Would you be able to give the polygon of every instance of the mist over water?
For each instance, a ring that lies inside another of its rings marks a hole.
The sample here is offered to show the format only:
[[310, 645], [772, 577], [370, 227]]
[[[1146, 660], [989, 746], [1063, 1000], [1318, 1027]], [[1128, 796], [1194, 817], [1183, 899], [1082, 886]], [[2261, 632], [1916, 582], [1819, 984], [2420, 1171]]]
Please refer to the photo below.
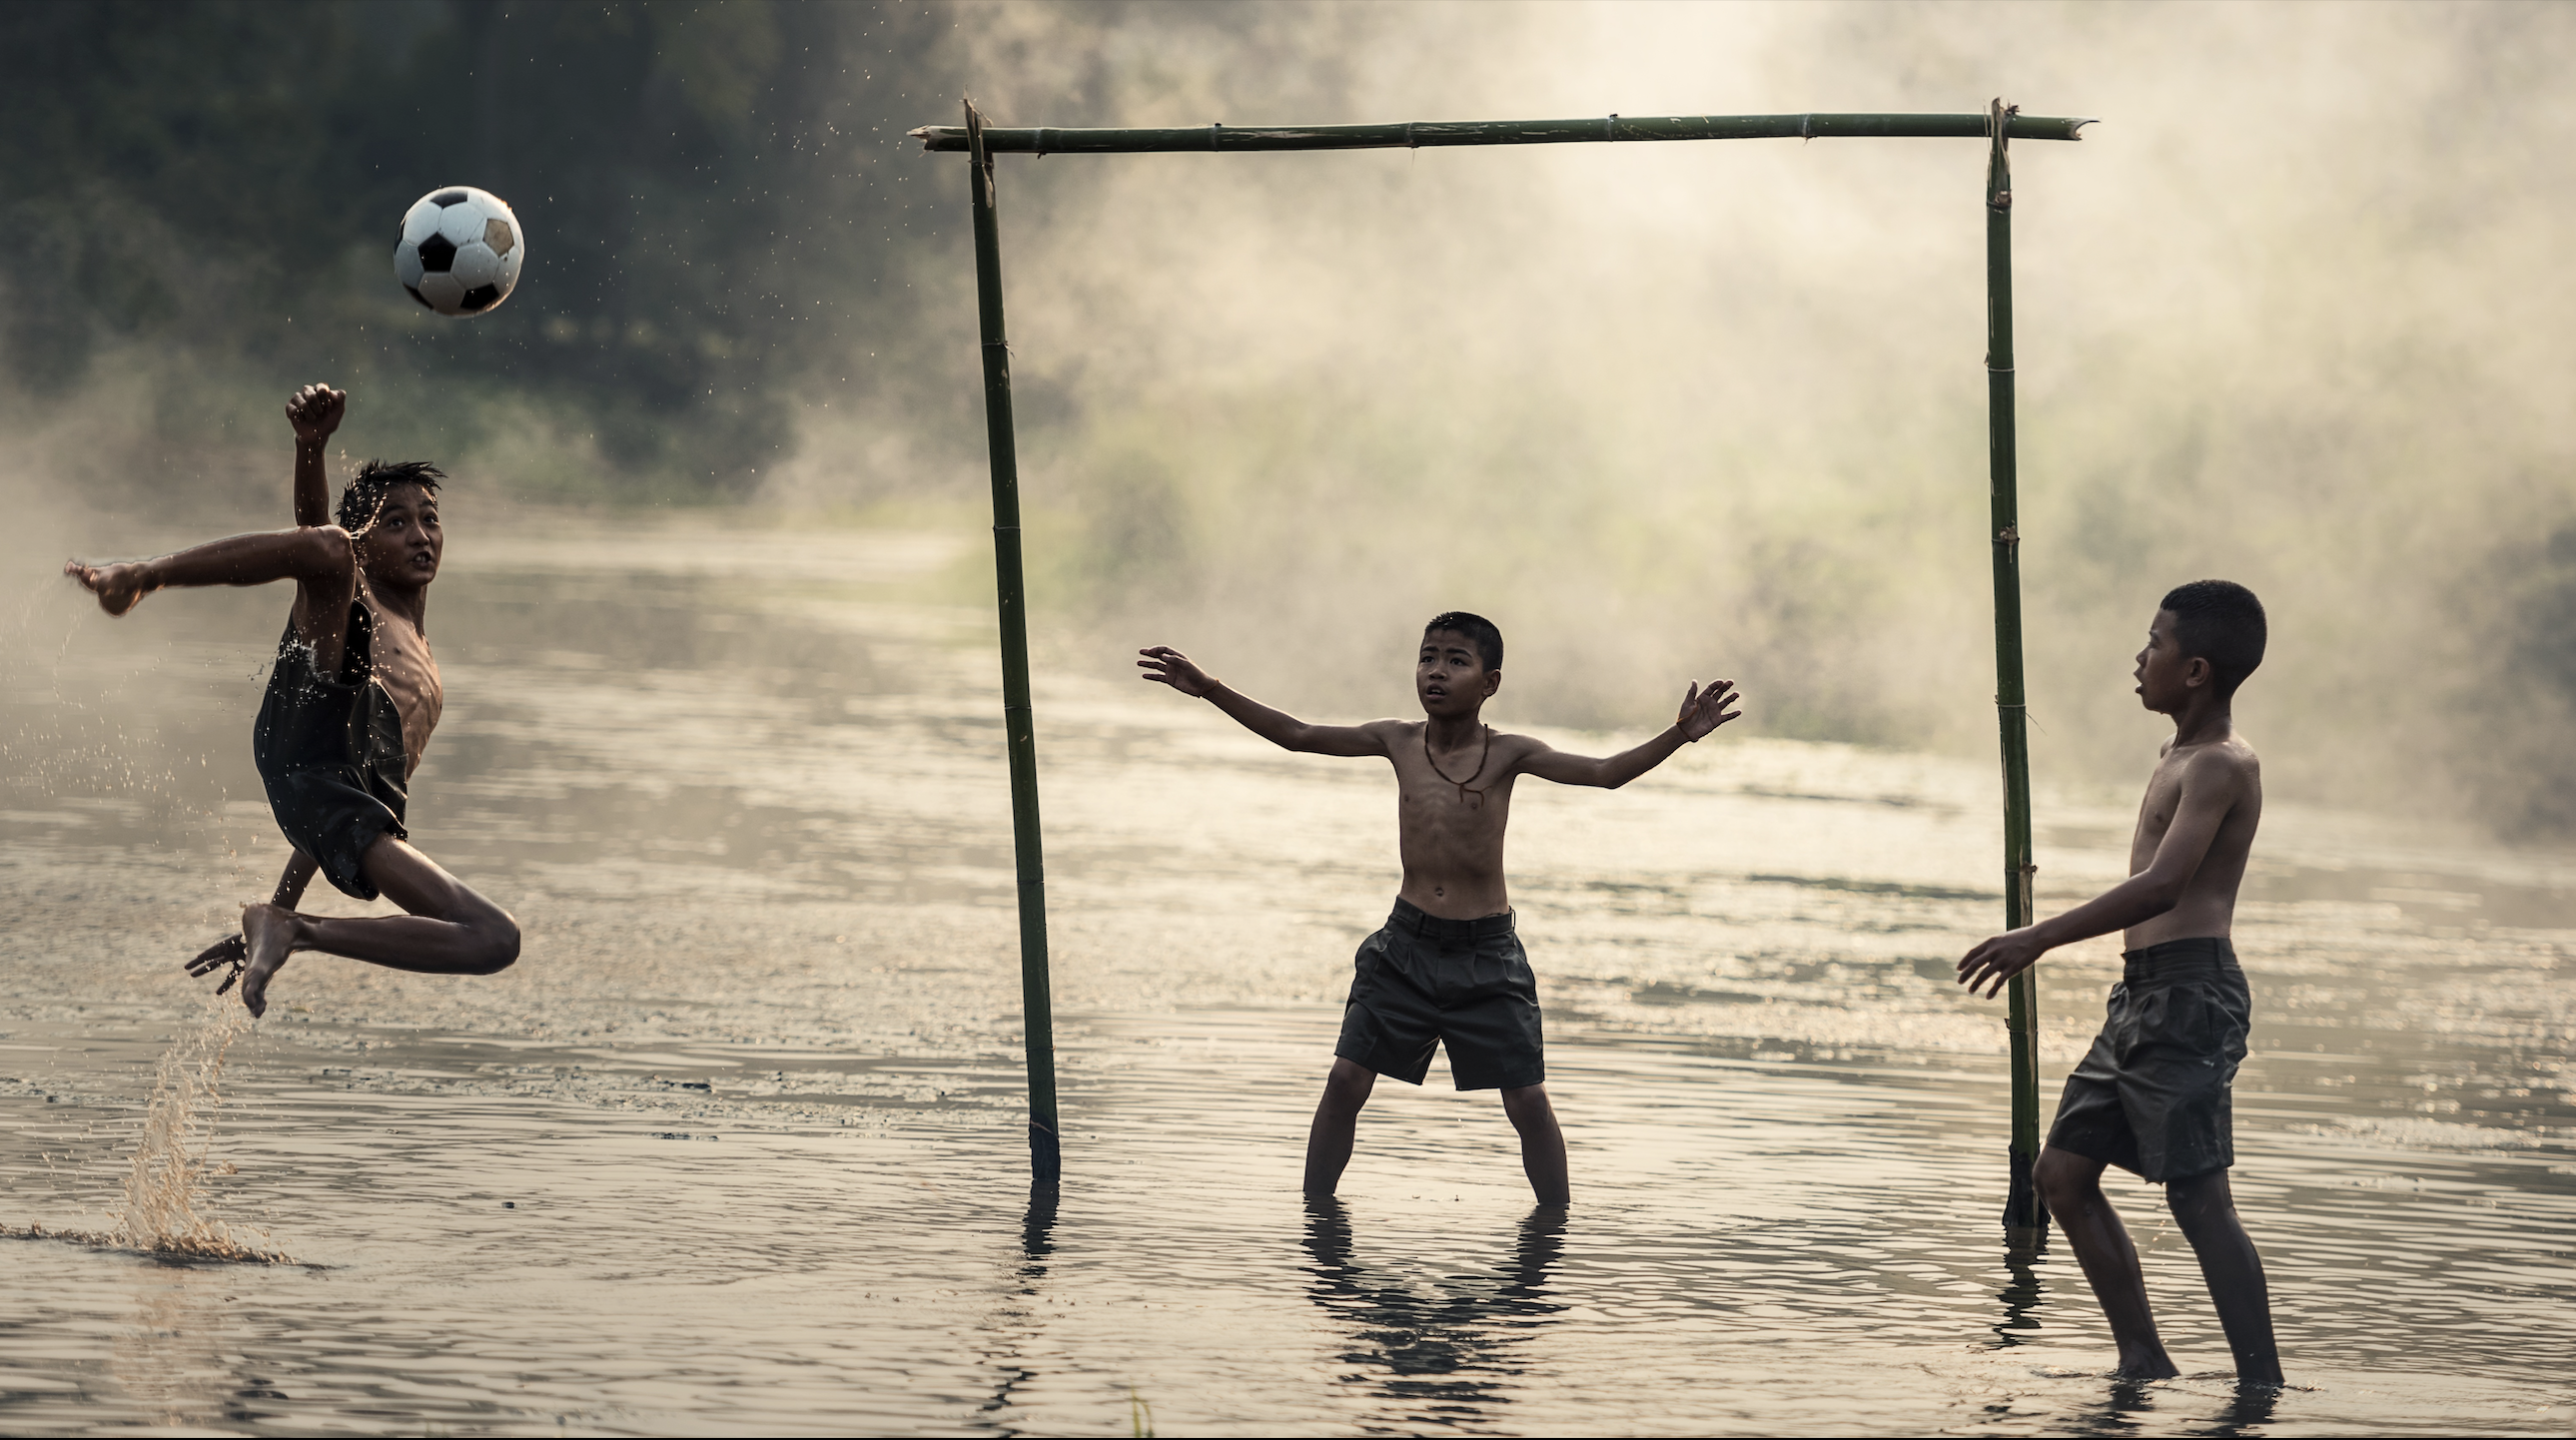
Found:
[[[2565, 825], [2576, 670], [2576, 479], [2568, 418], [2576, 313], [2564, 266], [2576, 110], [2559, 79], [2576, 53], [2576, 20], [2551, 7], [1487, 7], [1269, 8], [1221, 27], [1148, 12], [1006, 9], [967, 26], [978, 96], [998, 123], [1137, 124], [1875, 109], [1971, 111], [1998, 93], [2034, 113], [2103, 116], [2082, 142], [2014, 148], [2023, 554], [2036, 754], [2055, 774], [2129, 778], [2161, 734], [2129, 696], [2129, 660], [2164, 589], [2209, 574], [2253, 585], [2273, 611], [2272, 657], [2242, 704], [2277, 794], [2474, 814], [2509, 829]], [[1735, 675], [1765, 731], [1982, 752], [1992, 739], [1979, 144], [1822, 140], [1301, 155], [1004, 158], [1003, 231], [1029, 496], [1056, 527], [1036, 548], [1058, 614], [1183, 644], [1262, 693], [1359, 712], [1405, 708], [1393, 655], [1425, 615], [1453, 605], [1494, 615], [1516, 647], [1504, 712], [1551, 723], [1640, 725], [1666, 714], [1687, 675]]]
[[[155, 190], [81, 189], [22, 159], [21, 194], [47, 193], [44, 234], [115, 239], [56, 292], [8, 276], [12, 508], [105, 507], [79, 544], [114, 546], [119, 520], [182, 509], [204, 525], [266, 523], [283, 452], [272, 396], [313, 377], [357, 387], [345, 453], [434, 453], [474, 492], [619, 504], [752, 500], [774, 514], [860, 511], [978, 526], [982, 468], [961, 158], [919, 154], [903, 128], [955, 121], [961, 88], [1001, 123], [1134, 124], [1872, 109], [1970, 111], [1999, 94], [2034, 112], [2102, 116], [2081, 143], [2015, 147], [2023, 560], [2036, 762], [2046, 774], [2127, 781], [2160, 735], [2129, 697], [2128, 660], [2162, 591], [2206, 574], [2250, 583], [2273, 610], [2273, 653], [2242, 705], [2276, 794], [2463, 816], [2511, 833], [2564, 834], [2575, 814], [2576, 492], [2567, 409], [2576, 308], [2561, 257], [2576, 163], [2576, 21], [2556, 6], [1440, 6], [621, 8], [588, 30], [562, 12], [439, 6], [313, 11], [303, 23], [387, 95], [474, 93], [459, 149], [401, 129], [290, 177], [293, 128], [225, 132], [237, 183], [341, 200], [293, 212], [316, 264], [287, 268], [229, 238], [214, 271], [190, 261], [184, 219], [136, 220]], [[1135, 642], [1177, 642], [1268, 698], [1342, 714], [1403, 710], [1399, 653], [1423, 615], [1455, 606], [1493, 614], [1515, 645], [1504, 714], [1535, 723], [1646, 725], [1697, 675], [1744, 681], [1761, 731], [1982, 754], [1991, 746], [1980, 145], [1898, 140], [1663, 144], [1262, 156], [1005, 157], [1003, 227], [1039, 625], [1059, 663], [1106, 674]], [[435, 321], [383, 280], [386, 246], [350, 207], [381, 190], [388, 214], [472, 156], [527, 218], [538, 266], [507, 307], [470, 325]], [[213, 31], [262, 66], [284, 41]], [[51, 20], [20, 37], [33, 57], [71, 28]]]

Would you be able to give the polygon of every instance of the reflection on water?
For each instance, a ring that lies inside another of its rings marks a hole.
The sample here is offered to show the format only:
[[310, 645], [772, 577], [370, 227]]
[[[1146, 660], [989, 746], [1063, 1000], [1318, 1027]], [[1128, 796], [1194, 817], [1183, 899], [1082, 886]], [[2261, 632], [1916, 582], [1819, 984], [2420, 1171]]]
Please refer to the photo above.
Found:
[[2046, 1297], [2038, 1266], [2041, 1252], [2046, 1249], [2050, 1236], [2043, 1234], [2035, 1245], [2007, 1244], [2002, 1264], [2008, 1278], [1995, 1297], [2000, 1307], [2000, 1316], [1992, 1328], [1999, 1346], [2012, 1346], [2034, 1337], [2044, 1328], [2039, 1313]]
[[[1387, 783], [1369, 766], [1284, 756], [1065, 643], [1040, 689], [1068, 1177], [1060, 1199], [1026, 1189], [1007, 812], [986, 614], [941, 604], [939, 576], [966, 540], [816, 531], [788, 536], [607, 528], [573, 552], [460, 533], [432, 617], [451, 705], [414, 797], [417, 840], [526, 922], [523, 963], [492, 980], [445, 981], [299, 956], [225, 1074], [225, 1114], [190, 1202], [205, 1221], [262, 1229], [309, 1267], [198, 1266], [14, 1240], [0, 1328], [0, 1429], [1122, 1431], [1138, 1402], [1168, 1431], [2223, 1433], [2361, 1429], [2567, 1432], [2576, 1349], [2576, 863], [2284, 805], [2270, 816], [2236, 940], [2256, 988], [2255, 1051], [2239, 1083], [2237, 1195], [2272, 1270], [2291, 1391], [2238, 1395], [2190, 1255], [2142, 1185], [2124, 1189], [2181, 1381], [2110, 1383], [2108, 1335], [2063, 1254], [2007, 1255], [1994, 1221], [2004, 1170], [2000, 1021], [1948, 983], [1951, 959], [1993, 921], [1994, 777], [1985, 763], [1755, 740], [1692, 748], [1646, 783], [1610, 795], [1533, 787], [1516, 806], [1515, 897], [1549, 1011], [1551, 1084], [1577, 1168], [1571, 1217], [1535, 1216], [1493, 1096], [1382, 1089], [1338, 1204], [1307, 1208], [1294, 1184], [1354, 942], [1383, 914], [1394, 873]], [[202, 1004], [178, 970], [283, 858], [244, 744], [280, 596], [162, 596], [113, 626], [50, 589], [26, 591], [0, 644], [0, 956], [0, 1225], [103, 1229], [148, 1121], [154, 1073]], [[2120, 873], [2131, 795], [2057, 792], [2041, 805], [2043, 888], [2070, 897]], [[2042, 967], [2046, 1065], [2062, 1074], [2097, 1020], [2116, 956], [2096, 943]]]
[[1488, 1273], [1421, 1277], [1399, 1262], [1360, 1260], [1354, 1254], [1353, 1221], [1347, 1207], [1334, 1200], [1308, 1201], [1305, 1246], [1311, 1258], [1311, 1297], [1354, 1346], [1339, 1356], [1369, 1393], [1397, 1402], [1392, 1419], [1481, 1420], [1512, 1401], [1513, 1380], [1524, 1372], [1514, 1361], [1515, 1349], [1535, 1329], [1568, 1307], [1548, 1298], [1549, 1271], [1563, 1256], [1567, 1211], [1541, 1208], [1522, 1220], [1507, 1257]]

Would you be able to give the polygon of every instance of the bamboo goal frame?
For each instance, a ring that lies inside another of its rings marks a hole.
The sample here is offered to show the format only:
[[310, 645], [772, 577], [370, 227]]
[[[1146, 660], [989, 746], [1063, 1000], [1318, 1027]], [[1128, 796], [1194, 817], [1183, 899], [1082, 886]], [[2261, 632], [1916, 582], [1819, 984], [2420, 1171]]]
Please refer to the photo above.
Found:
[[[1034, 1185], [1051, 1189], [1061, 1181], [1061, 1160], [1015, 437], [998, 243], [995, 154], [1211, 153], [1775, 138], [1900, 137], [1984, 139], [1989, 149], [1985, 180], [1991, 558], [1994, 601], [1998, 723], [2004, 786], [2004, 892], [2007, 929], [2032, 922], [2034, 876], [2020, 586], [2011, 263], [2009, 140], [2077, 141], [2089, 118], [2023, 116], [1998, 98], [1981, 114], [1831, 113], [1295, 126], [1124, 128], [991, 127], [969, 99], [963, 126], [927, 126], [908, 132], [929, 150], [968, 154], [994, 526], [1006, 745], [1013, 807]], [[2002, 1221], [2015, 1240], [2035, 1241], [2047, 1218], [2031, 1176], [2039, 1142], [2035, 975], [2027, 969], [2009, 982], [2007, 1015], [2012, 1077], [2008, 1197]]]

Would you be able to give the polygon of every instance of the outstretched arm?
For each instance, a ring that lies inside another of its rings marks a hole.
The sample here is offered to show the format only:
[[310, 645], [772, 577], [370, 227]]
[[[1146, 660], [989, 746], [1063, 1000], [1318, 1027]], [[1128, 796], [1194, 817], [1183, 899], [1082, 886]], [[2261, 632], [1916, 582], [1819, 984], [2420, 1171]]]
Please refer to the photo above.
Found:
[[1169, 686], [1184, 695], [1207, 699], [1249, 730], [1290, 751], [1348, 757], [1385, 756], [1389, 753], [1383, 736], [1374, 726], [1338, 726], [1309, 724], [1234, 691], [1168, 645], [1141, 649], [1138, 667], [1147, 672], [1139, 678]]
[[167, 586], [258, 585], [291, 578], [305, 584], [298, 611], [328, 609], [333, 600], [344, 606], [354, 582], [354, 554], [347, 534], [330, 524], [325, 448], [345, 413], [346, 393], [319, 384], [306, 386], [290, 397], [285, 409], [296, 436], [293, 495], [296, 530], [236, 536], [147, 561], [93, 565], [68, 560], [63, 572], [92, 592], [110, 615], [123, 615], [150, 592]]
[[345, 415], [346, 393], [322, 384], [308, 385], [291, 397], [284, 408], [296, 435], [293, 489], [294, 520], [299, 527], [317, 527], [330, 523], [328, 484], [325, 464], [327, 443]]
[[347, 589], [354, 585], [355, 561], [350, 536], [337, 526], [322, 526], [234, 536], [145, 561], [91, 565], [75, 560], [66, 562], [63, 572], [97, 596], [101, 607], [112, 615], [123, 615], [151, 591], [171, 586], [258, 585], [292, 578], [313, 587]]
[[2091, 900], [2047, 920], [1985, 940], [1958, 962], [1959, 981], [1989, 998], [2049, 950], [2140, 924], [2174, 908], [2197, 872], [2225, 819], [2245, 792], [2245, 771], [2230, 755], [2211, 750], [2185, 766], [2176, 813], [2148, 867]]
[[1729, 707], [1739, 702], [1731, 680], [1716, 680], [1704, 688], [1692, 681], [1675, 724], [1654, 738], [1611, 757], [1595, 758], [1555, 751], [1538, 741], [1527, 742], [1536, 748], [1518, 762], [1519, 771], [1558, 783], [1616, 789], [1661, 764], [1685, 744], [1695, 742], [1741, 714]]

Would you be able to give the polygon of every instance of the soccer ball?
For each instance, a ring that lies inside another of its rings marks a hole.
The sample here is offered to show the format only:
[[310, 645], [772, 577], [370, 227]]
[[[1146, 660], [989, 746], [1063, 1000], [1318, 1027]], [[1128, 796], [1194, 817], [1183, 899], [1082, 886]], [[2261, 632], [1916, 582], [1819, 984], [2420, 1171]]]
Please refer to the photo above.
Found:
[[523, 233], [510, 207], [496, 196], [471, 186], [444, 187], [421, 198], [406, 212], [394, 259], [397, 279], [416, 301], [445, 316], [468, 316], [491, 310], [509, 295], [521, 271], [525, 250]]

